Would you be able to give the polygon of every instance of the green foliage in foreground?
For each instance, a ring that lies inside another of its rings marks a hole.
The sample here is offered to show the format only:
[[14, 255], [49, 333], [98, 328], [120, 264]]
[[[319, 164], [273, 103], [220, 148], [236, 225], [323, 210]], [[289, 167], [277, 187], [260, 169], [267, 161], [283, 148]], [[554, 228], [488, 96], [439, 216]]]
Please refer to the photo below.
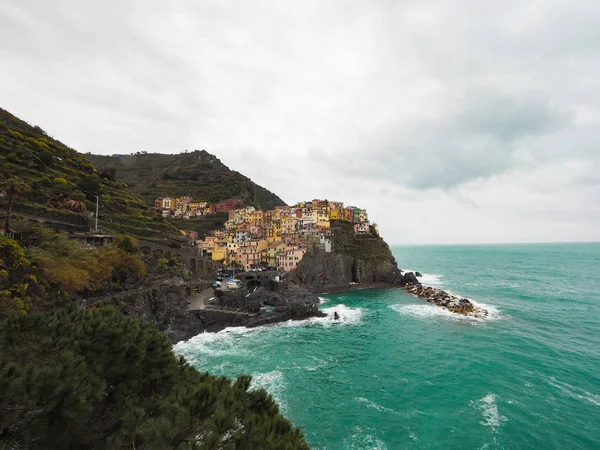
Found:
[[234, 382], [226, 378], [198, 372], [182, 359], [175, 356], [166, 337], [151, 326], [126, 317], [114, 309], [104, 308], [86, 311], [73, 304], [50, 315], [37, 314], [8, 316], [0, 324], [0, 448], [27, 449], [102, 449], [106, 448], [167, 449], [308, 449], [302, 433], [280, 414], [278, 406], [264, 389], [248, 390], [251, 378], [244, 374]]

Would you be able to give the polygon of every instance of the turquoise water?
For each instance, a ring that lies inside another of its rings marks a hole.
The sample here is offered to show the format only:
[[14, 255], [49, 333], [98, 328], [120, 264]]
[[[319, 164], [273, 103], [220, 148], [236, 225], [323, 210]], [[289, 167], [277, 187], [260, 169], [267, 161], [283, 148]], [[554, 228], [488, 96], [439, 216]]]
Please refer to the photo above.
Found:
[[367, 290], [328, 296], [320, 308], [331, 315], [337, 310], [343, 319], [336, 323], [330, 317], [249, 330], [240, 327], [215, 334], [203, 334], [174, 347], [200, 369], [234, 377], [243, 372], [254, 375], [254, 386], [266, 387], [279, 401], [285, 414], [305, 431], [311, 447], [321, 449], [501, 449], [600, 449], [600, 244], [538, 244], [532, 245], [445, 246], [397, 247], [392, 249], [400, 267], [422, 271], [425, 283], [469, 297], [491, 309], [490, 319], [471, 319], [457, 316], [395, 289]]

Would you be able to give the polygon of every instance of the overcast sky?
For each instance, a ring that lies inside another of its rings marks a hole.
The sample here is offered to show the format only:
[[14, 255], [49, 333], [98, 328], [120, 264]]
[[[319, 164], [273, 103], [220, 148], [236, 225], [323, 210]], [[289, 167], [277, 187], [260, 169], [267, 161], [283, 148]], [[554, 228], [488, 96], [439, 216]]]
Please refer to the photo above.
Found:
[[503, 242], [600, 241], [600, 0], [547, 0], [285, 1], [171, 1], [3, 0], [0, 10], [0, 106], [82, 152], [109, 154], [141, 151], [171, 153], [203, 148], [290, 203], [303, 199], [326, 198], [365, 207], [389, 244], [413, 244]]

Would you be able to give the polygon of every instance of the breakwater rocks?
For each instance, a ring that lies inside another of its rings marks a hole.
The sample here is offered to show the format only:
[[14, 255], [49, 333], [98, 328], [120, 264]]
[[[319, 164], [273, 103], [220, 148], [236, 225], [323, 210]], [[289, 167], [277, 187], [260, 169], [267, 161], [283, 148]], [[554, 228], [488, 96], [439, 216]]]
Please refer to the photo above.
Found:
[[440, 289], [421, 285], [420, 283], [415, 283], [411, 282], [404, 286], [405, 291], [418, 297], [423, 298], [432, 303], [445, 308], [454, 313], [477, 318], [484, 318], [488, 316], [488, 311], [482, 308], [475, 306], [472, 302], [465, 298], [461, 298], [450, 294]]

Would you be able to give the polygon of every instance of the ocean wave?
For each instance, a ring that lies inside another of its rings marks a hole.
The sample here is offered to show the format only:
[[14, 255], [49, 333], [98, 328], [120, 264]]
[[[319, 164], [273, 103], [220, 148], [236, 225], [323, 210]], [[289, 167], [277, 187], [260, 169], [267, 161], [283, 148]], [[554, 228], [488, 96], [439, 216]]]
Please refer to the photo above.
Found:
[[396, 415], [400, 416], [402, 414], [390, 408], [386, 407], [383, 406], [369, 400], [369, 399], [362, 397], [358, 397], [357, 400], [361, 403], [365, 404], [368, 408], [374, 409], [381, 412], [387, 412]]
[[557, 380], [553, 377], [548, 377], [548, 383], [556, 388], [560, 391], [566, 396], [575, 399], [584, 401], [592, 404], [596, 406], [600, 406], [600, 395], [591, 393], [581, 388]]
[[287, 413], [287, 406], [283, 398], [283, 394], [285, 390], [284, 374], [278, 370], [274, 370], [272, 371], [263, 373], [253, 374], [250, 389], [257, 389], [262, 388], [269, 392], [274, 397], [281, 408], [282, 412]]
[[382, 450], [387, 450], [386, 444], [376, 436], [377, 430], [371, 427], [363, 428], [359, 426], [355, 426], [352, 434], [349, 439], [344, 439], [344, 448], [348, 449], [365, 450], [363, 449]]
[[[426, 273], [420, 272], [422, 276], [418, 278], [421, 283], [428, 286], [441, 287], [444, 283], [442, 279], [444, 275], [440, 274], [436, 274]], [[410, 269], [402, 269], [403, 273], [410, 272], [415, 273], [417, 271]]]
[[[186, 341], [182, 341], [174, 345], [174, 351], [192, 358], [194, 354], [199, 353], [212, 356], [219, 356], [238, 355], [249, 350], [242, 348], [236, 344], [240, 337], [244, 335], [251, 335], [280, 327], [299, 327], [319, 325], [326, 327], [338, 325], [354, 325], [360, 323], [364, 309], [356, 307], [349, 307], [343, 304], [339, 304], [320, 310], [328, 315], [324, 317], [317, 317], [301, 320], [291, 320], [279, 323], [250, 328], [244, 327], [229, 327], [218, 332], [203, 332]], [[339, 320], [334, 318], [335, 312], [338, 312]]]
[[236, 337], [257, 331], [257, 328], [235, 327], [229, 327], [216, 333], [208, 332], [201, 333], [193, 337], [186, 341], [182, 341], [172, 346], [175, 352], [189, 357], [193, 360], [194, 355], [199, 353], [204, 355], [217, 356], [239, 355], [243, 352], [249, 351], [241, 348], [235, 344]]
[[329, 364], [329, 361], [323, 360], [318, 358], [314, 356], [311, 356], [311, 357], [315, 363], [314, 365], [304, 367], [305, 370], [310, 371], [317, 371], [317, 370], [326, 366]]
[[483, 318], [468, 316], [462, 314], [454, 313], [443, 307], [428, 303], [404, 305], [400, 304], [390, 305], [389, 307], [402, 315], [408, 315], [420, 319], [440, 318], [458, 321], [477, 322], [482, 322], [501, 318], [499, 310], [493, 307], [491, 312], [488, 305], [473, 302], [475, 306], [488, 310], [489, 313], [487, 317]]
[[470, 405], [480, 410], [483, 417], [483, 420], [479, 422], [481, 425], [491, 427], [493, 432], [496, 432], [498, 428], [500, 428], [508, 419], [500, 414], [496, 401], [496, 395], [492, 393], [488, 393], [487, 395], [475, 402], [471, 401]]
[[[314, 325], [320, 325], [326, 327], [337, 325], [354, 325], [360, 323], [363, 313], [363, 309], [356, 307], [349, 307], [343, 304], [337, 304], [337, 305], [321, 309], [321, 312], [328, 314], [324, 317], [316, 317], [297, 321], [291, 320], [277, 324], [272, 325], [268, 325], [268, 327], [276, 326], [291, 327], [298, 327]], [[336, 312], [338, 313], [339, 319], [334, 318]]]

